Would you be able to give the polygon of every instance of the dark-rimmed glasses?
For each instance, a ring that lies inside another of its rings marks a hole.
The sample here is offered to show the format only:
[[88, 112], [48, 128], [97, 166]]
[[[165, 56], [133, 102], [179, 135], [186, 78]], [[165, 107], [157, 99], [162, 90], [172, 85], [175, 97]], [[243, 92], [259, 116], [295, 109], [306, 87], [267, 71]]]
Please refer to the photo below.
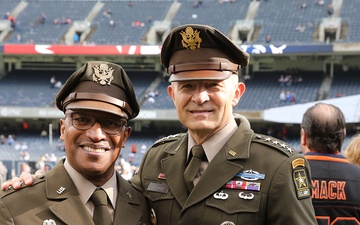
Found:
[[127, 125], [127, 119], [123, 117], [117, 118], [112, 118], [108, 117], [108, 118], [105, 117], [100, 119], [88, 114], [77, 112], [72, 112], [70, 113], [65, 114], [65, 116], [69, 116], [71, 118], [72, 124], [76, 129], [85, 131], [93, 127], [96, 122], [99, 122], [104, 132], [110, 135], [116, 135], [122, 132], [123, 127]]

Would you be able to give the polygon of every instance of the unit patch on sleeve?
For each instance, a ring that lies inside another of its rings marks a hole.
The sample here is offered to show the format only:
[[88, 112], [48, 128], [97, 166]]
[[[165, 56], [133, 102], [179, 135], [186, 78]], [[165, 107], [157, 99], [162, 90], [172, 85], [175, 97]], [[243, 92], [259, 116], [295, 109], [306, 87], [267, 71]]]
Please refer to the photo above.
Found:
[[307, 178], [306, 172], [304, 168], [295, 168], [297, 169], [293, 170], [293, 178], [297, 194], [297, 198], [299, 199], [303, 199], [311, 197], [311, 193], [309, 183], [308, 176]]

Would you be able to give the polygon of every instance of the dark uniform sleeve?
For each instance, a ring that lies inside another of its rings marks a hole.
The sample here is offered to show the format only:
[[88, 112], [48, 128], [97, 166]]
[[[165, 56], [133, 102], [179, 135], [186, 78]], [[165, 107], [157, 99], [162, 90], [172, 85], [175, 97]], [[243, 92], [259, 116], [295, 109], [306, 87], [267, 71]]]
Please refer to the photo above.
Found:
[[307, 160], [300, 155], [296, 154], [289, 158], [282, 164], [274, 175], [272, 182], [268, 200], [269, 204], [268, 211], [267, 213], [269, 218], [268, 221], [275, 221], [268, 224], [274, 224], [309, 225], [311, 224], [316, 225], [315, 214], [312, 203], [311, 194], [310, 168]]
[[14, 225], [14, 222], [10, 213], [8, 209], [5, 205], [1, 198], [4, 194], [4, 191], [0, 191], [0, 217], [1, 225]]

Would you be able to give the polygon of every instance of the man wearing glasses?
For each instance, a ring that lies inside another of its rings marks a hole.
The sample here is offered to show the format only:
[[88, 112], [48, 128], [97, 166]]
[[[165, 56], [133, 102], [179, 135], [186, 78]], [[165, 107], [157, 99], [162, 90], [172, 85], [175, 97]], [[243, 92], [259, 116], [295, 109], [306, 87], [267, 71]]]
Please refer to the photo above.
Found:
[[139, 112], [139, 108], [131, 81], [121, 66], [107, 62], [93, 61], [87, 63], [72, 74], [56, 96], [56, 105], [65, 115], [60, 121], [60, 138], [64, 141], [66, 153], [66, 159], [62, 160], [50, 171], [44, 177], [34, 179], [34, 185], [25, 187], [18, 191], [8, 190], [0, 192], [0, 220], [2, 225], [18, 224], [31, 225], [35, 224], [54, 225], [69, 224], [84, 225], [93, 224], [97, 225], [124, 224], [150, 224], [150, 211], [142, 193], [136, 190], [116, 172], [114, 165], [131, 132], [131, 128], [127, 125], [127, 121], [136, 117]]

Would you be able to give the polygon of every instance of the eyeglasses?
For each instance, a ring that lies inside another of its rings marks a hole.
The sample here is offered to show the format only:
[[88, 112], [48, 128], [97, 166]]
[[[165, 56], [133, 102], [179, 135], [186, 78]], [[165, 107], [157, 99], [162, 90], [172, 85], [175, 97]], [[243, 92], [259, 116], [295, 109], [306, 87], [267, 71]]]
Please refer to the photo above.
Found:
[[94, 117], [94, 116], [83, 113], [73, 112], [71, 113], [65, 114], [65, 116], [70, 116], [72, 123], [73, 127], [74, 127], [79, 130], [87, 130], [94, 126], [95, 122], [99, 122], [104, 132], [110, 135], [115, 135], [121, 133], [123, 127], [127, 125], [127, 120], [124, 118], [103, 118], [99, 119]]

